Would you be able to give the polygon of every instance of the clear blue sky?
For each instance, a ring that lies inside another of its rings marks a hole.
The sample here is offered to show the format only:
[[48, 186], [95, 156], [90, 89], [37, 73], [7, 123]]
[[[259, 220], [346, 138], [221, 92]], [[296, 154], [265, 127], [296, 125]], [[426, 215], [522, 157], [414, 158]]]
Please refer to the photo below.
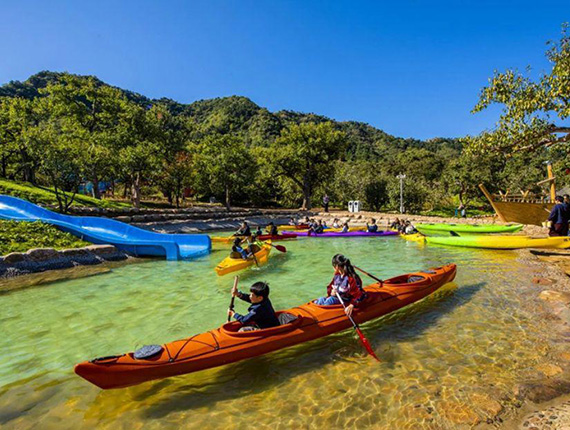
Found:
[[570, 5], [567, 1], [367, 1], [214, 1], [18, 1], [3, 1], [0, 7], [0, 83], [24, 79], [41, 70], [66, 71], [79, 74], [92, 74], [111, 84], [156, 98], [165, 96], [186, 104], [201, 99], [241, 94], [272, 111], [287, 109], [322, 114], [338, 120], [354, 120], [366, 122], [396, 136], [426, 139], [438, 136], [452, 137], [478, 133], [493, 126], [497, 118], [497, 111], [474, 115], [469, 112], [493, 71], [513, 67], [523, 70], [529, 63], [537, 74], [549, 67], [544, 57], [545, 41], [559, 39], [562, 21], [570, 21]]

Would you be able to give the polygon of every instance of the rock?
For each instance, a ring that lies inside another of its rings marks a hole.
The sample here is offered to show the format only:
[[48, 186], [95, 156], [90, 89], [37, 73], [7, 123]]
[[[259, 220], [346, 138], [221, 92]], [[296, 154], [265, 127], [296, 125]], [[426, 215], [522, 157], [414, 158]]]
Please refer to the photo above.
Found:
[[91, 245], [84, 248], [86, 249], [91, 252], [92, 252], [97, 255], [104, 255], [113, 254], [117, 252], [117, 248], [116, 248], [112, 245]]
[[38, 261], [43, 261], [56, 259], [60, 257], [59, 252], [52, 248], [36, 248], [27, 251], [26, 253], [30, 258], [31, 260]]
[[503, 410], [503, 406], [497, 401], [492, 398], [486, 394], [480, 393], [475, 393], [470, 396], [472, 406], [477, 409], [483, 412], [485, 416], [493, 418], [499, 414]]
[[517, 398], [522, 400], [526, 398], [536, 403], [538, 403], [551, 400], [561, 395], [570, 393], [570, 381], [560, 380], [545, 380], [547, 381], [528, 382], [517, 386], [514, 393]]
[[6, 263], [11, 264], [21, 262], [26, 260], [27, 258], [26, 254], [18, 252], [13, 252], [8, 254], [3, 257], [3, 262]]
[[453, 401], [449, 401], [442, 404], [441, 406], [437, 408], [439, 413], [449, 421], [454, 424], [465, 424], [473, 426], [478, 424], [481, 420], [480, 418], [468, 405], [461, 403]]
[[565, 361], [570, 361], [570, 352], [561, 352], [558, 356], [559, 359]]
[[566, 304], [570, 304], [570, 293], [568, 292], [562, 292], [550, 290], [545, 290], [540, 293], [539, 296], [542, 300], [553, 302], [562, 302]]
[[115, 219], [115, 220], [127, 223], [130, 223], [132, 221], [132, 217], [128, 216], [117, 216]]
[[84, 257], [88, 255], [89, 255], [89, 251], [88, 251], [84, 248], [78, 248], [76, 249], [66, 249], [59, 252], [63, 255], [63, 256], [71, 258], [76, 257]]
[[553, 280], [546, 278], [540, 277], [536, 277], [531, 281], [535, 284], [542, 285], [551, 285], [555, 282]]
[[554, 376], [563, 372], [563, 370], [558, 366], [550, 363], [546, 363], [540, 365], [536, 367], [536, 370], [540, 371], [548, 377], [550, 377]]

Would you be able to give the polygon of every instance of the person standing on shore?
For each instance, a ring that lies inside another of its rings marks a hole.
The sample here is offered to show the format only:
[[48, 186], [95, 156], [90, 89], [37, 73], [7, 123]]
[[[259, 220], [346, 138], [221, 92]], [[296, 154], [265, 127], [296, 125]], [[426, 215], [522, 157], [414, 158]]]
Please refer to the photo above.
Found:
[[549, 230], [549, 236], [568, 236], [568, 219], [569, 221], [568, 213], [564, 204], [564, 200], [562, 196], [556, 196], [555, 202], [556, 203], [551, 212], [547, 220], [551, 222], [550, 232]]
[[329, 205], [330, 199], [328, 195], [326, 193], [323, 198], [324, 212], [328, 213], [329, 211]]

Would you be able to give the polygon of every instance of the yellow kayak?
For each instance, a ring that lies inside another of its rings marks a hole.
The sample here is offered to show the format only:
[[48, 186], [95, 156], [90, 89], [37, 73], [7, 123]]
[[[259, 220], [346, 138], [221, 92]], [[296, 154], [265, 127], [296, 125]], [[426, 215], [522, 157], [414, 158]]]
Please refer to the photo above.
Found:
[[425, 236], [420, 233], [417, 233], [413, 234], [400, 234], [400, 237], [404, 238], [405, 240], [423, 243], [424, 241], [425, 243]]
[[542, 248], [561, 249], [570, 248], [570, 237], [566, 236], [557, 237], [535, 238], [527, 236], [501, 236], [493, 235], [483, 236], [480, 235], [476, 236], [458, 236], [424, 237], [425, 243], [453, 246], [494, 249], [509, 249], [532, 248]]
[[222, 276], [232, 272], [239, 271], [251, 266], [256, 265], [256, 260], [258, 265], [262, 265], [267, 263], [269, 254], [271, 249], [270, 241], [263, 244], [258, 251], [254, 253], [255, 259], [253, 258], [243, 259], [238, 252], [236, 256], [231, 255], [223, 260], [216, 266], [215, 270], [218, 275]]

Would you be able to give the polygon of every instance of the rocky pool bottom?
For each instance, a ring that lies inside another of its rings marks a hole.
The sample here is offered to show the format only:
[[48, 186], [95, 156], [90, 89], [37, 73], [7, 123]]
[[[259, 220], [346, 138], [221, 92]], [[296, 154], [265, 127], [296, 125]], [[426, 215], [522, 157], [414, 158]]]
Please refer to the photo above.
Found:
[[566, 280], [556, 270], [529, 257], [528, 253], [421, 247], [397, 238], [365, 238], [357, 240], [300, 240], [286, 243], [288, 254], [273, 253], [267, 266], [243, 273], [240, 282], [243, 288], [258, 280], [268, 281], [272, 287], [271, 297], [277, 309], [290, 307], [321, 295], [331, 275], [330, 256], [341, 251], [368, 271], [384, 278], [449, 262], [458, 263], [458, 278], [437, 295], [362, 327], [382, 361], [378, 364], [364, 353], [353, 333], [349, 331], [275, 353], [212, 370], [149, 383], [121, 390], [101, 391], [73, 374], [73, 364], [86, 359], [129, 351], [146, 344], [165, 342], [219, 326], [225, 319], [232, 277], [216, 277], [213, 268], [225, 255], [225, 249], [217, 247], [212, 255], [193, 262], [152, 261], [119, 267], [100, 275], [7, 292], [0, 287], [0, 317], [2, 360], [0, 364], [0, 428], [243, 428], [254, 424], [261, 428], [446, 428], [544, 426], [553, 426], [558, 418], [533, 425], [528, 419], [544, 419], [530, 401], [548, 401], [568, 391], [569, 341], [564, 292]]

